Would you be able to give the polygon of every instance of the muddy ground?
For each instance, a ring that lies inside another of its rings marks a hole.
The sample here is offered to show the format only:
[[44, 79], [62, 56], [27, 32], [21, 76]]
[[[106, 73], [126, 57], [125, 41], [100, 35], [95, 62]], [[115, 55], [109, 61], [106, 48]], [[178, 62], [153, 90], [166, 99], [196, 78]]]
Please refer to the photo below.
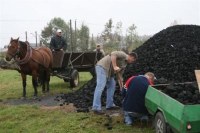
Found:
[[56, 96], [51, 95], [47, 95], [45, 96], [39, 97], [38, 99], [30, 98], [22, 99], [24, 98], [14, 99], [10, 99], [3, 101], [4, 104], [13, 105], [20, 105], [25, 104], [32, 105], [47, 106], [59, 106], [60, 102], [55, 100], [54, 100]]
[[56, 96], [50, 95], [47, 96], [43, 96], [37, 99], [31, 98], [21, 99], [23, 98], [15, 99], [10, 99], [3, 101], [0, 102], [1, 103], [7, 105], [35, 105], [41, 107], [41, 109], [54, 110], [58, 110], [60, 109], [66, 112], [76, 112], [76, 108], [73, 104], [69, 104], [64, 106], [60, 106], [60, 103], [62, 102], [54, 100]]
[[[85, 110], [77, 109], [73, 104], [73, 103], [64, 104], [64, 103], [63, 99], [59, 99], [60, 95], [64, 95], [62, 94], [58, 94], [56, 95], [48, 95], [42, 96], [37, 99], [33, 98], [27, 98], [25, 99], [21, 98], [17, 99], [13, 99], [1, 100], [0, 103], [4, 104], [5, 105], [35, 105], [41, 107], [42, 109], [53, 110], [58, 110], [60, 109], [65, 111], [66, 112], [84, 112], [86, 113], [91, 112], [91, 108], [88, 109], [90, 110]], [[118, 110], [106, 111], [104, 106], [103, 109], [105, 111], [105, 115], [118, 116], [122, 115], [122, 110], [120, 109]]]

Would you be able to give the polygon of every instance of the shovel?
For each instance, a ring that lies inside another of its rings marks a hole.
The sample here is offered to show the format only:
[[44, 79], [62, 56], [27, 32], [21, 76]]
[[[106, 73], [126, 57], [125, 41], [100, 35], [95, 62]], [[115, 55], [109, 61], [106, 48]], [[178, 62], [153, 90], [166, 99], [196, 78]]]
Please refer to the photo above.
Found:
[[195, 70], [196, 81], [197, 81], [199, 91], [200, 93], [200, 70]]
[[182, 85], [193, 84], [197, 82], [184, 82], [182, 83], [173, 83], [161, 84], [157, 84], [151, 86], [153, 87], [165, 86], [174, 85]]
[[119, 73], [118, 71], [116, 74], [118, 82], [120, 89], [121, 92], [123, 87], [123, 82]]

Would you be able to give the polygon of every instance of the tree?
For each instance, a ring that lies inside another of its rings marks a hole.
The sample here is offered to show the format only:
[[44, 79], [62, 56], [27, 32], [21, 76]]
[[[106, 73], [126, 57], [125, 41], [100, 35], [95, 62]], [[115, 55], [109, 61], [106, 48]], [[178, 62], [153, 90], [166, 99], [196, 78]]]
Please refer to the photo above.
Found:
[[137, 33], [136, 30], [137, 26], [136, 28], [135, 24], [132, 24], [132, 25], [128, 27], [127, 31], [126, 40], [127, 47], [131, 47], [129, 46], [134, 45], [134, 41], [135, 43], [138, 39], [139, 38]]
[[137, 35], [136, 29], [137, 27], [133, 24], [128, 28], [127, 33], [128, 31], [128, 39], [130, 44], [132, 44], [135, 39], [136, 39]]
[[179, 24], [178, 21], [179, 20], [173, 20], [175, 21], [171, 22], [170, 26], [174, 26]]
[[112, 40], [112, 34], [113, 22], [111, 18], [110, 18], [108, 22], [105, 24], [105, 28], [102, 34], [102, 36], [104, 39], [104, 41], [108, 42]]
[[89, 46], [88, 47], [89, 43], [89, 37], [90, 39], [89, 34], [89, 28], [90, 27], [86, 26], [83, 22], [79, 31], [78, 29], [78, 34], [77, 41], [78, 39], [77, 44], [77, 48], [83, 51], [88, 50]]
[[47, 26], [45, 26], [41, 33], [42, 39], [41, 37], [41, 41], [46, 45], [50, 45], [49, 44], [51, 38], [55, 33], [57, 29], [61, 29], [62, 30], [62, 34], [63, 36], [66, 40], [69, 45], [69, 25], [67, 24], [66, 23], [64, 20], [58, 17], [59, 18], [54, 17], [56, 18], [51, 19], [49, 23], [47, 23]]
[[89, 49], [92, 50], [96, 48], [96, 45], [95, 40], [93, 34], [92, 35], [92, 36], [90, 40], [90, 45]]
[[114, 26], [113, 27], [113, 23], [112, 19], [109, 19], [107, 23], [105, 25], [104, 31], [102, 33], [100, 38], [104, 38], [101, 40], [103, 40], [102, 44], [103, 42], [105, 52], [108, 53], [112, 51], [114, 49], [116, 49], [116, 47], [113, 40], [113, 35], [112, 31]]
[[128, 51], [133, 51], [131, 50], [135, 49], [140, 46], [150, 38], [151, 37], [146, 35], [140, 36], [138, 35], [136, 29], [137, 28], [133, 23], [129, 28], [128, 26], [127, 33], [127, 34], [125, 38], [126, 44], [127, 45], [126, 48]]
[[121, 22], [117, 22], [115, 29], [114, 38], [113, 36], [114, 40], [113, 38], [114, 42], [114, 43], [116, 46], [117, 47], [120, 49], [122, 49], [122, 42], [123, 38], [122, 33], [122, 22], [120, 21]]

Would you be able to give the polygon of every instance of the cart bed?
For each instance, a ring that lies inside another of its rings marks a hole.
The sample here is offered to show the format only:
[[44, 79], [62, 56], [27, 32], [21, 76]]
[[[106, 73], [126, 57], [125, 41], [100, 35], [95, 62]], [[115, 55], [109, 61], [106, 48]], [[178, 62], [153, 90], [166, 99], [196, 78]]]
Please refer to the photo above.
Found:
[[[156, 89], [150, 86], [149, 85], [145, 98], [145, 105], [147, 108], [147, 109], [151, 115], [155, 115], [158, 111], [162, 112], [166, 121], [174, 132], [179, 132], [183, 133], [188, 132], [200, 132], [200, 106], [199, 104], [193, 105], [185, 105], [181, 103], [169, 96], [159, 90]], [[186, 128], [189, 123], [191, 126], [191, 130], [187, 130], [187, 128]]]

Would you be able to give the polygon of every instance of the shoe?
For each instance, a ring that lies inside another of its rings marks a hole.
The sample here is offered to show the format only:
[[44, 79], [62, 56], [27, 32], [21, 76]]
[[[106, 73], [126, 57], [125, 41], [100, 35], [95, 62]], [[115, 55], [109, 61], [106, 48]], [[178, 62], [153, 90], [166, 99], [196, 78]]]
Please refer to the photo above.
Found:
[[143, 116], [140, 118], [140, 122], [143, 123], [147, 123], [148, 125], [149, 120], [148, 116]]
[[148, 116], [145, 115], [141, 117], [140, 120], [141, 121], [148, 121], [149, 120]]
[[132, 126], [133, 124], [133, 122], [131, 121], [127, 121], [126, 123], [124, 119], [124, 124], [127, 126]]
[[93, 110], [93, 113], [99, 115], [104, 115], [105, 113], [103, 111], [99, 110]]
[[113, 106], [105, 109], [108, 110], [117, 110], [121, 108], [118, 106]]
[[126, 126], [132, 126], [134, 124], [132, 123], [125, 123]]

